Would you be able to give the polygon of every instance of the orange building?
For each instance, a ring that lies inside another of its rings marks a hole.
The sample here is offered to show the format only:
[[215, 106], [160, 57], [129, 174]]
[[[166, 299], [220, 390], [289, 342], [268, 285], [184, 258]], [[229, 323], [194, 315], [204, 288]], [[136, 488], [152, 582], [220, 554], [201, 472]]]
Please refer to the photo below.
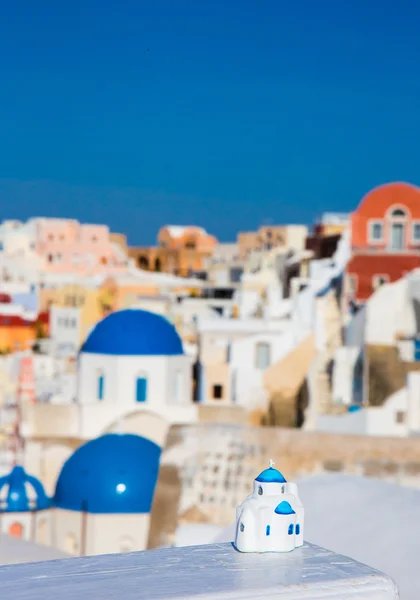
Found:
[[21, 316], [10, 314], [0, 314], [0, 353], [5, 353], [31, 348], [36, 339], [40, 337], [47, 337], [49, 329], [49, 313], [44, 312], [39, 314], [38, 319], [33, 321], [25, 320]]
[[139, 247], [129, 248], [129, 256], [135, 259], [137, 266], [141, 268], [156, 271], [161, 271], [181, 276], [187, 276], [204, 270], [204, 260], [212, 255], [214, 249], [218, 242], [216, 238], [206, 232], [203, 228], [192, 226], [165, 226], [158, 232], [158, 247]]
[[375, 188], [362, 199], [351, 219], [351, 237], [352, 257], [348, 264], [346, 272], [346, 283], [348, 299], [363, 302], [373, 293], [377, 286], [400, 279], [404, 274], [420, 266], [420, 188], [407, 183], [391, 183]]

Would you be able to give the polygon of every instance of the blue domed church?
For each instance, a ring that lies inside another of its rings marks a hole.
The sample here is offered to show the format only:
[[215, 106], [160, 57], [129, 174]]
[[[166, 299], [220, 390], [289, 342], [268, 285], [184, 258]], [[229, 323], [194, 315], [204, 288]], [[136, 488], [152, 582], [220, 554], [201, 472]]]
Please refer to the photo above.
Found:
[[[182, 342], [175, 328], [165, 317], [148, 311], [136, 309], [127, 309], [112, 313], [96, 325], [84, 343], [79, 354], [78, 379], [78, 401], [82, 408], [86, 408], [86, 413], [84, 437], [91, 437], [99, 432], [89, 431], [89, 426], [96, 422], [112, 421], [136, 411], [143, 410], [164, 419], [168, 424], [190, 422], [196, 420], [196, 408], [192, 401], [191, 364], [190, 359], [184, 354]], [[148, 424], [142, 431], [135, 432], [144, 435], [149, 434], [152, 440], [162, 444], [161, 436], [157, 433], [154, 437], [152, 424]], [[94, 414], [98, 415], [96, 420]]]
[[72, 554], [83, 555], [123, 552], [147, 549], [150, 516], [155, 488], [158, 476], [161, 448], [151, 441], [136, 435], [128, 434], [107, 434], [90, 441], [78, 448], [63, 465], [56, 484], [54, 499], [54, 521], [56, 546]]
[[27, 540], [35, 540], [45, 544], [51, 544], [52, 517], [51, 513], [52, 501], [47, 496], [40, 480], [28, 474], [22, 466], [15, 466], [9, 474], [0, 478], [0, 532]]
[[81, 445], [63, 465], [57, 480], [53, 498], [48, 497], [40, 480], [30, 475], [20, 466], [15, 466], [9, 475], [0, 478], [0, 532], [24, 539], [52, 546], [67, 553], [79, 556], [142, 550], [147, 549], [151, 509], [158, 476], [161, 448], [152, 441], [133, 434], [106, 434]]

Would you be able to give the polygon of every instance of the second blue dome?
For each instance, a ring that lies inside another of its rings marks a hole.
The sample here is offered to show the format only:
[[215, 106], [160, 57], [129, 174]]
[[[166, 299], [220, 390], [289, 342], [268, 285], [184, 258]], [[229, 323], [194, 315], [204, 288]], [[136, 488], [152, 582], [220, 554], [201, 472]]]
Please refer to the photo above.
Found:
[[0, 478], [0, 495], [5, 490], [6, 494], [0, 501], [0, 512], [25, 512], [35, 510], [41, 510], [50, 508], [51, 504], [51, 500], [46, 495], [43, 485], [37, 478], [27, 474], [23, 467], [18, 465], [7, 475]]
[[126, 513], [150, 513], [159, 469], [161, 448], [150, 440], [133, 434], [107, 434], [90, 441], [78, 448], [63, 466], [57, 481], [54, 499], [56, 508], [93, 513], [119, 514]]

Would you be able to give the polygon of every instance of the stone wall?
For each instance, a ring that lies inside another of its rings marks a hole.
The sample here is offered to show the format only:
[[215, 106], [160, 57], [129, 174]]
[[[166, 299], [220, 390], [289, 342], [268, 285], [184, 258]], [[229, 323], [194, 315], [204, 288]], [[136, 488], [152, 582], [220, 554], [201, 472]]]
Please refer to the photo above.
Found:
[[200, 515], [207, 515], [209, 521], [221, 525], [234, 521], [235, 507], [251, 492], [253, 480], [258, 473], [267, 466], [271, 457], [287, 479], [295, 480], [304, 475], [323, 472], [344, 472], [380, 478], [420, 488], [420, 438], [388, 438], [342, 435], [303, 431], [298, 429], [260, 428], [237, 425], [199, 424], [188, 426], [176, 426], [171, 429], [166, 449], [163, 454], [162, 462], [177, 467], [181, 483], [181, 492], [178, 514], [184, 514], [192, 507], [196, 507]]

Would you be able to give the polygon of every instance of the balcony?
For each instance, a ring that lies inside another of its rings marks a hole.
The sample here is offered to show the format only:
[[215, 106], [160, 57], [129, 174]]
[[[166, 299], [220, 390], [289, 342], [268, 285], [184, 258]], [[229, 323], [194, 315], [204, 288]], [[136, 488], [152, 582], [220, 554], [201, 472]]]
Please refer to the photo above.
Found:
[[398, 600], [398, 591], [396, 585], [389, 577], [351, 559], [310, 544], [305, 543], [302, 548], [286, 554], [242, 554], [233, 549], [231, 543], [158, 550], [125, 554], [96, 556], [0, 567], [0, 588], [4, 598], [32, 600], [44, 600], [48, 598], [59, 598], [63, 600], [182, 600], [255, 600], [287, 600]]

